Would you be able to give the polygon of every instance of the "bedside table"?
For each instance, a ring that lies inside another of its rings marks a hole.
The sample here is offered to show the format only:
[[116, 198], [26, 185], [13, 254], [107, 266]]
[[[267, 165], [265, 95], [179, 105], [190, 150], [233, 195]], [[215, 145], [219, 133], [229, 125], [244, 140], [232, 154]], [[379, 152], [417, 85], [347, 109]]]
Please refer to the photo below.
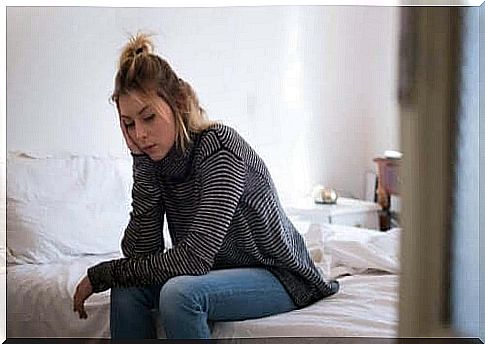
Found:
[[319, 204], [314, 202], [313, 198], [307, 197], [286, 204], [284, 208], [288, 216], [299, 221], [308, 221], [312, 223], [325, 223], [359, 227], [379, 230], [379, 217], [378, 213], [381, 209], [379, 204], [371, 202], [355, 199], [338, 197], [336, 204]]

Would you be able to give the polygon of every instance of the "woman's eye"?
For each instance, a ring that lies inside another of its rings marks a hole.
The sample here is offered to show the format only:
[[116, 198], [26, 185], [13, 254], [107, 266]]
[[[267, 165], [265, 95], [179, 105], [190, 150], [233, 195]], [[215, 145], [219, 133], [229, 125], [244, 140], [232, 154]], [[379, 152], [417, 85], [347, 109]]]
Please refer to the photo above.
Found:
[[134, 127], [134, 122], [132, 122], [126, 123], [125, 121], [125, 124], [126, 128], [130, 128]]
[[154, 119], [155, 118], [155, 114], [151, 114], [145, 117], [144, 118], [145, 121], [150, 121]]

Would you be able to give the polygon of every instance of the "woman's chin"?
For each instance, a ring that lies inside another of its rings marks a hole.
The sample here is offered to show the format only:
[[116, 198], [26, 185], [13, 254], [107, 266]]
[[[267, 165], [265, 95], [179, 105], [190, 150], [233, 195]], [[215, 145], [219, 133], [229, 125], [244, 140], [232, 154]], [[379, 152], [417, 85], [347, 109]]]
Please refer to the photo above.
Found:
[[166, 155], [167, 154], [155, 153], [147, 153], [151, 160], [156, 161], [161, 161]]
[[158, 145], [154, 147], [145, 151], [146, 154], [154, 161], [160, 161], [164, 159], [168, 154], [169, 156], [171, 149], [175, 146], [170, 147], [170, 149], [167, 149]]

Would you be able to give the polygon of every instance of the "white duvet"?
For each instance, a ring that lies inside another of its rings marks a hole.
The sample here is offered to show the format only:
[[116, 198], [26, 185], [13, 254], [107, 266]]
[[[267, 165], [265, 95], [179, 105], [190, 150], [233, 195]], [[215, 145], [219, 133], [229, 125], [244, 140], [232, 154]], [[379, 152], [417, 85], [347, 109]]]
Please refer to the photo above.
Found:
[[[397, 308], [399, 279], [398, 248], [400, 229], [395, 229], [385, 233], [351, 227], [335, 226], [311, 227], [305, 234], [305, 239], [317, 266], [326, 277], [339, 279], [341, 286], [339, 293], [300, 310], [255, 320], [216, 323], [213, 332], [214, 337], [260, 337], [293, 336], [305, 337], [318, 336], [374, 336], [393, 337], [397, 336], [398, 312]], [[88, 267], [101, 261], [115, 258], [118, 255], [86, 256], [59, 264], [30, 265], [10, 265], [7, 270], [7, 337], [109, 337], [109, 291], [93, 295], [85, 304], [89, 319], [81, 320], [72, 310], [71, 299], [76, 286]]]

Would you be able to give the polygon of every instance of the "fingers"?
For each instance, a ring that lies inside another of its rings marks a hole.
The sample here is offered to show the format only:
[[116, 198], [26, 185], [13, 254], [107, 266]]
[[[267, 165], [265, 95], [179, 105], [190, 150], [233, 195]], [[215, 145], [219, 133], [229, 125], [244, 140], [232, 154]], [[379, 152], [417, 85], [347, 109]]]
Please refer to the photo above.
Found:
[[120, 126], [124, 137], [127, 143], [127, 144], [131, 149], [131, 139], [127, 131], [126, 125], [125, 125], [121, 119], [120, 120]]
[[120, 117], [120, 126], [124, 137], [128, 140], [129, 138], [129, 136], [127, 132], [126, 126], [122, 120], [121, 119]]
[[131, 138], [124, 123], [120, 117], [120, 126], [126, 143], [131, 152], [132, 152], [136, 154], [140, 154], [141, 152], [141, 150], [134, 142]]
[[87, 314], [84, 307], [84, 303], [82, 301], [82, 303], [75, 306], [74, 308], [74, 312], [78, 312], [79, 314], [79, 318], [82, 319], [87, 319]]
[[84, 302], [85, 300], [81, 297], [79, 292], [78, 289], [77, 289], [75, 294], [73, 298], [73, 310], [74, 312], [78, 312], [79, 314], [80, 319], [85, 319], [87, 318], [87, 314], [84, 307]]
[[87, 314], [84, 308], [84, 305], [81, 305], [81, 310], [80, 308], [79, 313], [80, 319], [87, 319]]

